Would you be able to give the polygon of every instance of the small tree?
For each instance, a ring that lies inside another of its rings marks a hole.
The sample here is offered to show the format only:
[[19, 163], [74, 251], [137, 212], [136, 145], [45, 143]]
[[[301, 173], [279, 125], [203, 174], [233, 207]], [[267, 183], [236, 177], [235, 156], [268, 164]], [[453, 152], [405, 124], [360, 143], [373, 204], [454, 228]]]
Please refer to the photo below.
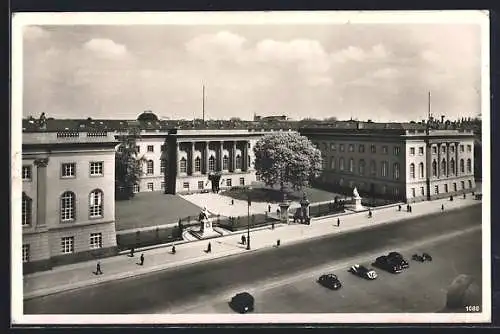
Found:
[[314, 178], [318, 177], [321, 170], [322, 160], [321, 153], [312, 143], [308, 138], [292, 132], [277, 132], [263, 136], [254, 146], [255, 158], [255, 167], [257, 172], [265, 184], [269, 186], [273, 186], [279, 183], [281, 192], [283, 193], [285, 183], [290, 183], [295, 190], [299, 190], [308, 185]]
[[118, 138], [120, 143], [115, 157], [115, 182], [117, 197], [123, 199], [129, 199], [133, 197], [134, 193], [133, 189], [135, 184], [137, 184], [142, 174], [142, 165], [145, 161], [145, 157], [138, 157], [137, 144], [136, 146], [137, 141], [140, 137], [140, 129], [132, 128], [127, 135], [123, 135]]

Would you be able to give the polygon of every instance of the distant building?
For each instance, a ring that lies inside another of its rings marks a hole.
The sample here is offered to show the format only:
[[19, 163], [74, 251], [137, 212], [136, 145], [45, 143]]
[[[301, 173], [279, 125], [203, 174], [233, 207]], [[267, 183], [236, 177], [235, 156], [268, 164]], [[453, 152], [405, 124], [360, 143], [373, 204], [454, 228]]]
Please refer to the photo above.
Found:
[[313, 127], [299, 129], [300, 133], [308, 137], [320, 149], [323, 159], [323, 171], [319, 183], [349, 193], [355, 187], [365, 196], [394, 198], [411, 202], [438, 198], [475, 190], [474, 169], [474, 134], [469, 130], [427, 130], [426, 124], [417, 123], [376, 123], [354, 122], [337, 122], [329, 127]]
[[284, 121], [288, 120], [287, 116], [286, 115], [282, 115], [264, 116], [265, 117], [254, 115], [254, 121], [262, 121], [266, 122], [273, 121]]
[[22, 254], [24, 273], [51, 268], [52, 266], [92, 258], [103, 255], [116, 253], [115, 208], [114, 186], [115, 168], [115, 148], [117, 144], [113, 134], [105, 132], [82, 132], [71, 130], [65, 130], [54, 132], [23, 132], [22, 147], [22, 222], [23, 235]]

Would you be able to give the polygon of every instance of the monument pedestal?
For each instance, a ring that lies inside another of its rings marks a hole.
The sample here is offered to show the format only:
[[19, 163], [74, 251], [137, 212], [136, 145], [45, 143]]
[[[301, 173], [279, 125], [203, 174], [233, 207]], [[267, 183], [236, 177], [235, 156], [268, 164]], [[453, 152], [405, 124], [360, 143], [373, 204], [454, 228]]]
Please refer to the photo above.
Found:
[[283, 223], [289, 223], [289, 211], [290, 203], [288, 202], [283, 202], [279, 204], [280, 210], [280, 221]]
[[354, 197], [354, 209], [355, 211], [359, 211], [363, 210], [363, 205], [362, 207], [361, 200], [362, 200], [361, 197], [357, 196], [359, 197]]
[[219, 236], [220, 234], [213, 229], [212, 221], [211, 221], [207, 219], [207, 220], [202, 221], [201, 224], [199, 233], [199, 237], [202, 238], [207, 238], [215, 236]]

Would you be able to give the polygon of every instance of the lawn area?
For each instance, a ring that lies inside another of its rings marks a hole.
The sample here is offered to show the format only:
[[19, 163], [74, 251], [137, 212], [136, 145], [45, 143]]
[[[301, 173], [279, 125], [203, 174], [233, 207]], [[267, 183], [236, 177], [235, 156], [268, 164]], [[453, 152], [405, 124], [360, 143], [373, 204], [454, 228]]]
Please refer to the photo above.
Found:
[[116, 230], [120, 231], [137, 228], [161, 225], [173, 223], [177, 223], [180, 218], [184, 218], [190, 216], [197, 216], [200, 212], [201, 208], [177, 195], [164, 194], [160, 192], [145, 192], [136, 194], [134, 198], [130, 200], [116, 201]]
[[[282, 201], [282, 196], [278, 187], [271, 188], [269, 187], [258, 186], [248, 190], [246, 189], [232, 189], [220, 192], [221, 195], [240, 200], [247, 200], [247, 194], [249, 191], [253, 202], [278, 203]], [[294, 191], [290, 189], [285, 190], [287, 194], [287, 199], [293, 201], [299, 201], [303, 198], [303, 194], [306, 193], [308, 199], [311, 203], [329, 201], [333, 201], [337, 195], [341, 198], [345, 197], [339, 194], [316, 188], [308, 187], [300, 191]]]

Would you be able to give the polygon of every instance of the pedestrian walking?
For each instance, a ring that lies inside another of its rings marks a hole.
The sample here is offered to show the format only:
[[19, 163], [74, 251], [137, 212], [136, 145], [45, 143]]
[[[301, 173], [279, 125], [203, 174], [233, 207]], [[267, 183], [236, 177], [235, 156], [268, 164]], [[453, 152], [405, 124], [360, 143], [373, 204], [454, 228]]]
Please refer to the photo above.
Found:
[[466, 193], [463, 194], [463, 199], [466, 199]]
[[340, 218], [338, 218], [337, 221], [337, 227], [341, 226], [340, 225]]
[[410, 206], [411, 205], [407, 204], [407, 212], [410, 212]]
[[271, 206], [272, 205], [268, 204], [268, 212], [271, 212]]
[[444, 210], [444, 204], [442, 204], [441, 209], [443, 212]]
[[130, 257], [134, 257], [134, 249], [133, 246], [130, 250], [130, 254], [129, 255]]
[[175, 254], [176, 253], [176, 249], [175, 245], [173, 245], [171, 250], [172, 254]]
[[234, 205], [234, 199], [231, 200], [231, 205]]
[[473, 192], [472, 190], [472, 196], [476, 195], [475, 194], [474, 190]]
[[277, 238], [276, 246], [279, 247], [281, 243], [279, 238], [278, 240]]
[[246, 243], [246, 239], [245, 235], [242, 235], [241, 238], [241, 242], [244, 246]]
[[371, 218], [372, 218], [372, 212], [370, 208], [369, 210], [368, 217]]
[[96, 273], [94, 274], [99, 275], [103, 274], [103, 271], [102, 273], [101, 268], [100, 261], [98, 261], [96, 267]]
[[412, 207], [413, 206], [409, 205], [409, 213], [412, 213]]
[[211, 252], [211, 243], [209, 242], [207, 247], [206, 252], [209, 253]]
[[140, 261], [140, 265], [143, 266], [144, 264], [144, 259], [145, 261], [144, 256], [144, 254], [141, 254]]
[[398, 205], [398, 211], [401, 211], [402, 210], [402, 206], [400, 205]]
[[279, 207], [276, 211], [276, 212], [279, 217], [280, 213]]
[[274, 231], [275, 225], [274, 220], [271, 224], [272, 231], [273, 229]]
[[453, 201], [453, 195], [450, 196], [450, 201]]

